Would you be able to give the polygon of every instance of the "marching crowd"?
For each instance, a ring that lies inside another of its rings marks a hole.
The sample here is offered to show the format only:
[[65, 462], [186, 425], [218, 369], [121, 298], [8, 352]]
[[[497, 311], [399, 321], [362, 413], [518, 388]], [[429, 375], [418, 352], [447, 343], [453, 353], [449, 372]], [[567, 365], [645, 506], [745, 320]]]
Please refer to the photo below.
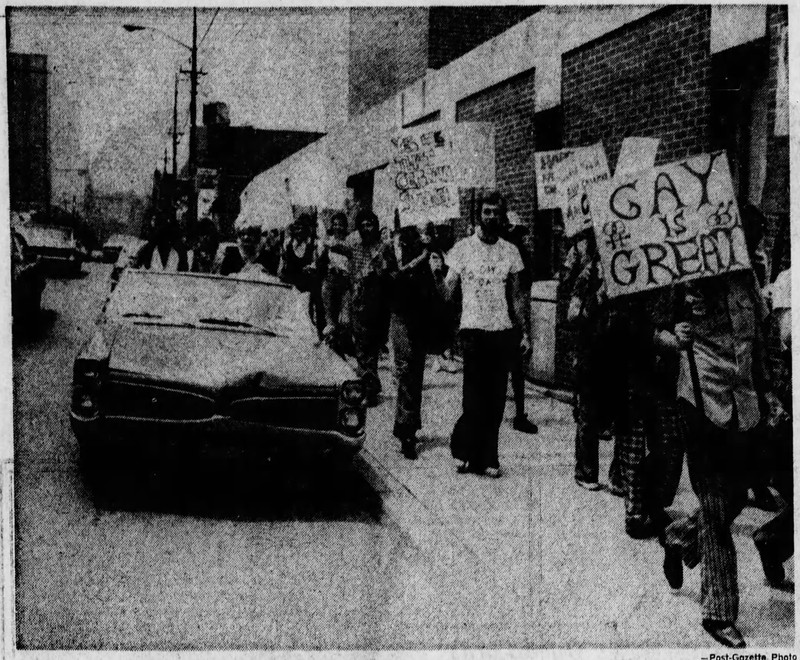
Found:
[[[761, 250], [763, 217], [754, 206], [744, 205], [740, 214], [754, 268], [612, 300], [606, 297], [594, 234], [578, 234], [567, 252], [560, 284], [575, 342], [575, 482], [585, 490], [600, 490], [599, 442], [610, 436], [615, 441], [607, 488], [624, 500], [625, 530], [634, 539], [657, 537], [664, 549], [663, 572], [672, 589], [682, 586], [684, 568], [701, 564], [702, 626], [717, 642], [739, 648], [746, 643], [736, 627], [738, 600], [736, 553], [730, 527], [747, 502], [749, 489], [762, 507], [781, 510], [753, 536], [769, 584], [778, 587], [784, 582], [783, 562], [793, 554], [790, 316], [789, 271], [768, 279]], [[359, 210], [351, 234], [344, 213], [332, 216], [326, 238], [317, 238], [315, 217], [302, 214], [284, 233], [245, 227], [239, 234], [239, 252], [217, 256], [219, 240], [213, 221], [201, 225], [191, 265], [185, 259], [178, 269], [274, 275], [310, 294], [310, 305], [320, 338], [355, 356], [369, 406], [377, 403], [382, 390], [377, 361], [388, 340], [392, 349], [397, 387], [393, 433], [405, 458], [416, 459], [426, 356], [459, 353], [463, 361], [462, 412], [451, 433], [451, 450], [459, 471], [501, 477], [497, 445], [510, 375], [515, 403], [514, 429], [531, 434], [539, 430], [526, 414], [523, 364], [531, 351], [529, 301], [532, 268], [527, 229], [496, 192], [478, 199], [475, 232], [449, 247], [432, 225], [397, 227], [388, 235], [370, 210]], [[673, 519], [667, 510], [677, 493], [684, 457], [699, 507], [691, 516]], [[164, 236], [153, 241], [165, 266], [173, 239]]]

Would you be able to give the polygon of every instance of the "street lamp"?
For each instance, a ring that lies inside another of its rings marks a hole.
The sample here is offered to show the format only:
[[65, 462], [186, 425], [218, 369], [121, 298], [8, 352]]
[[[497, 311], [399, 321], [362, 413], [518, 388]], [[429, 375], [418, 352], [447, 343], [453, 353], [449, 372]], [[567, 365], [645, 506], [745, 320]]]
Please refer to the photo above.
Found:
[[132, 24], [123, 24], [123, 28], [128, 32], [132, 32], [148, 30], [158, 33], [177, 44], [191, 51], [192, 50], [192, 46], [186, 44], [170, 35], [157, 27]]
[[[125, 24], [121, 27], [128, 32], [148, 30], [158, 33], [175, 43], [189, 50], [191, 55], [191, 67], [189, 72], [180, 71], [190, 74], [190, 122], [188, 168], [188, 172], [191, 185], [191, 192], [189, 204], [189, 220], [193, 228], [196, 223], [196, 207], [195, 191], [197, 163], [196, 144], [197, 104], [197, 84], [198, 80], [197, 57], [197, 9], [193, 7], [193, 29], [191, 46], [186, 44], [170, 35], [157, 27], [134, 24]], [[175, 124], [176, 120], [174, 111], [173, 116], [173, 154], [175, 150], [177, 136]], [[174, 172], [176, 166], [172, 164]]]

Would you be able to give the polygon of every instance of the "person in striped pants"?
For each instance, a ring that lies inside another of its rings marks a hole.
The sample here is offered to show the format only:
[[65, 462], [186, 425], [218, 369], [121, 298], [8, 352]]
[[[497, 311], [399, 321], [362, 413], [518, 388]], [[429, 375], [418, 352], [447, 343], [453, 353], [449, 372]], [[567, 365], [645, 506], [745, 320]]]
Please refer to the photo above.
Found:
[[685, 286], [685, 320], [674, 326], [677, 345], [683, 349], [678, 380], [678, 396], [685, 420], [687, 459], [691, 484], [701, 505], [691, 516], [677, 520], [668, 526], [660, 539], [664, 548], [664, 574], [671, 587], [677, 589], [683, 584], [682, 563], [691, 569], [701, 562], [701, 603], [704, 628], [718, 643], [740, 649], [746, 643], [736, 626], [739, 602], [736, 554], [730, 527], [746, 504], [747, 449], [753, 432], [762, 419], [762, 410], [775, 415], [780, 405], [776, 397], [765, 389], [768, 380], [763, 352], [763, 331], [761, 325], [766, 316], [766, 308], [751, 270], [734, 273], [696, 281]]

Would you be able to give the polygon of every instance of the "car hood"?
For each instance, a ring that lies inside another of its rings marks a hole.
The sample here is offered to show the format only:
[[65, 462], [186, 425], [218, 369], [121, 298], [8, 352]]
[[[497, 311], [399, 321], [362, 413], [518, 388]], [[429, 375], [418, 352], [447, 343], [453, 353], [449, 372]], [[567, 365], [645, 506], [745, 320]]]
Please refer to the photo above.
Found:
[[356, 377], [353, 369], [324, 343], [318, 345], [312, 340], [219, 329], [191, 328], [150, 324], [123, 323], [115, 326], [111, 333], [109, 368], [114, 371], [134, 374], [142, 378], [216, 391], [232, 387], [253, 386], [263, 390], [273, 390], [338, 386], [344, 381]]

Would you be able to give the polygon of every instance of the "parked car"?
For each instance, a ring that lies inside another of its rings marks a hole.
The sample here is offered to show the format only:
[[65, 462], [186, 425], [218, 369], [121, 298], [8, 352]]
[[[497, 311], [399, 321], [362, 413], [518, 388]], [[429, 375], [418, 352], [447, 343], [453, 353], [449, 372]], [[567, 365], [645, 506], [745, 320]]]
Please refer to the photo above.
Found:
[[38, 256], [44, 264], [64, 268], [73, 273], [79, 273], [83, 263], [86, 259], [86, 254], [75, 237], [74, 232], [70, 227], [58, 225], [38, 224], [29, 222], [23, 225], [18, 226], [17, 230], [26, 242], [32, 254]]
[[104, 244], [102, 249], [103, 261], [106, 263], [114, 264], [118, 259], [123, 250], [130, 250], [131, 246], [135, 246], [142, 243], [142, 239], [126, 234], [113, 234]]
[[109, 467], [127, 465], [138, 458], [170, 461], [191, 456], [264, 458], [273, 461], [289, 460], [292, 465], [352, 459], [364, 442], [366, 409], [362, 385], [349, 364], [319, 340], [308, 316], [308, 296], [276, 280], [255, 281], [217, 275], [125, 269], [110, 297], [94, 334], [75, 358], [70, 416], [85, 472], [96, 492]]
[[34, 322], [39, 314], [41, 306], [41, 296], [46, 283], [40, 260], [32, 254], [24, 239], [18, 231], [12, 230], [11, 239], [11, 264], [12, 268], [11, 281], [12, 315], [14, 323], [24, 322]]

